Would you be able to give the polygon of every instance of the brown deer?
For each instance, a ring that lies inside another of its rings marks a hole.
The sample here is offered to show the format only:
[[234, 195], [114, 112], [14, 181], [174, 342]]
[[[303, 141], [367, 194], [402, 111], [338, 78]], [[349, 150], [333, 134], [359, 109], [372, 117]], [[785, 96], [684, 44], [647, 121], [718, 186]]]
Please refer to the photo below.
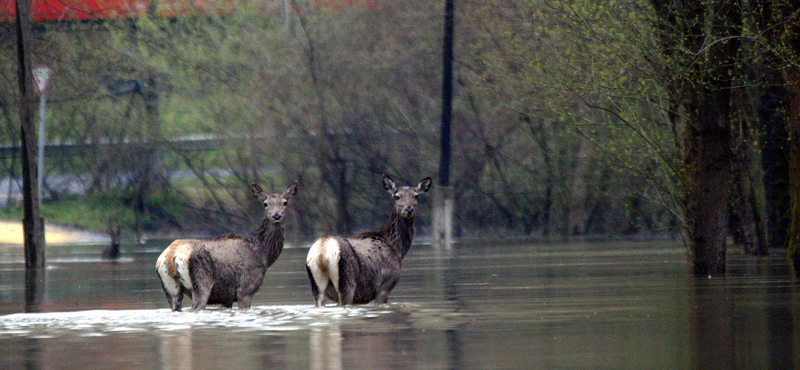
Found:
[[430, 189], [432, 181], [430, 177], [426, 177], [415, 187], [397, 187], [391, 177], [384, 174], [382, 180], [384, 189], [392, 195], [394, 202], [388, 223], [379, 230], [366, 232], [349, 237], [333, 236], [324, 236], [315, 241], [307, 255], [306, 268], [317, 308], [323, 306], [326, 296], [342, 305], [368, 303], [372, 301], [379, 303], [386, 303], [390, 292], [399, 280], [402, 260], [412, 245], [414, 234], [414, 220], [418, 196]]
[[248, 238], [233, 234], [221, 235], [209, 240], [189, 239], [177, 239], [161, 254], [156, 263], [156, 270], [159, 276], [168, 302], [172, 311], [180, 311], [184, 293], [191, 298], [193, 310], [203, 310], [207, 304], [218, 304], [231, 309], [233, 302], [238, 302], [239, 309], [244, 310], [249, 308], [253, 297], [260, 287], [267, 269], [277, 260], [283, 249], [284, 236], [282, 224], [288, 201], [297, 191], [297, 183], [293, 182], [282, 194], [267, 194], [256, 184], [251, 185], [252, 195], [264, 205], [264, 217], [257, 229]]
[[118, 259], [120, 254], [121, 234], [121, 226], [118, 225], [115, 230], [111, 227], [107, 228], [107, 232], [111, 239], [111, 243], [103, 250], [102, 255], [103, 260], [114, 260]]

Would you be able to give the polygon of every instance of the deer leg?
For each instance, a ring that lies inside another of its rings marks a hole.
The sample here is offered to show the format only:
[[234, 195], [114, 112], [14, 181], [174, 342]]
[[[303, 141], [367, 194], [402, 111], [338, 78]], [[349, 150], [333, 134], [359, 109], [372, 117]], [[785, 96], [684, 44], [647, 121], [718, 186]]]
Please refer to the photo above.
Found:
[[193, 300], [192, 309], [196, 311], [202, 310], [205, 308], [210, 297], [213, 286], [213, 282], [208, 288], [202, 288], [199, 284], [195, 284], [193, 291]]
[[306, 268], [311, 286], [312, 294], [315, 300], [315, 307], [321, 307], [324, 305], [325, 297], [325, 291], [328, 286], [330, 281], [328, 276], [321, 271], [317, 269], [312, 270], [308, 265]]
[[165, 268], [157, 270], [162, 287], [171, 310], [174, 311], [180, 311], [182, 292], [183, 288], [178, 280], [168, 275]]
[[179, 312], [181, 311], [182, 304], [183, 294], [179, 294], [176, 296], [172, 297], [171, 303], [171, 307], [172, 311]]
[[377, 292], [375, 297], [374, 302], [378, 304], [382, 304], [387, 303], [388, 299], [388, 294], [389, 292], [385, 290], [381, 290]]
[[353, 298], [355, 290], [354, 284], [345, 276], [340, 276], [338, 282], [339, 284], [337, 288], [337, 299], [340, 306], [344, 306], [349, 304], [353, 304]]
[[340, 300], [340, 306], [349, 305], [347, 304], [352, 305], [354, 297], [355, 289], [350, 288], [343, 292], [341, 292], [339, 302]]
[[325, 288], [324, 296], [334, 301], [339, 302], [339, 295], [332, 282], [329, 282], [326, 289]]
[[177, 294], [172, 294], [168, 292], [165, 292], [167, 297], [168, 302], [172, 311], [175, 312], [180, 312], [182, 305], [182, 301], [185, 289], [179, 285]]
[[247, 310], [251, 307], [252, 296], [245, 296], [239, 298], [238, 305], [239, 310]]
[[177, 311], [175, 308], [174, 300], [171, 294], [167, 292], [165, 292], [165, 295], [171, 310], [173, 311]]
[[255, 293], [248, 290], [243, 289], [243, 287], [238, 287], [236, 291], [236, 298], [238, 305], [239, 310], [246, 310], [250, 308], [252, 299]]

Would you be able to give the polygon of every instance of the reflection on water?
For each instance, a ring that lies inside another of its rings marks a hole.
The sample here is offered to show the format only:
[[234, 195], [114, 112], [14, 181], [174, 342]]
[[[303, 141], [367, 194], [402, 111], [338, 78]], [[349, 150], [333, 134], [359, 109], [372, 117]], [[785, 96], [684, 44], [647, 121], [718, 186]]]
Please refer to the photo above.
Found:
[[327, 327], [312, 327], [309, 337], [310, 361], [310, 370], [342, 370], [342, 334], [339, 325], [335, 325]]
[[691, 312], [691, 321], [690, 325], [693, 367], [695, 369], [735, 369], [736, 358], [734, 334], [733, 301], [729, 299], [731, 292], [724, 278], [712, 281], [705, 279], [695, 279], [691, 280], [693, 286], [692, 297], [694, 308]]
[[159, 355], [161, 362], [161, 369], [166, 370], [190, 370], [194, 368], [192, 352], [192, 341], [193, 329], [189, 328], [187, 329], [177, 330], [172, 336], [163, 335], [159, 337]]
[[438, 253], [429, 247], [414, 247], [404, 262], [403, 277], [386, 305], [314, 308], [303, 265], [306, 249], [287, 249], [269, 272], [249, 311], [214, 308], [201, 312], [172, 313], [168, 308], [152, 265], [165, 243], [154, 242], [143, 249], [123, 246], [123, 257], [115, 265], [98, 259], [102, 246], [55, 247], [48, 250], [48, 269], [38, 273], [24, 272], [21, 248], [0, 247], [0, 358], [1, 369], [152, 369], [287, 368], [296, 369], [500, 369], [731, 369], [735, 368], [800, 369], [800, 292], [780, 251], [767, 258], [746, 258], [733, 251], [728, 262], [728, 278], [703, 279], [690, 277], [682, 247], [669, 242], [523, 245], [493, 244], [457, 245], [452, 253]]
[[38, 269], [25, 270], [25, 307], [24, 312], [30, 313], [39, 312], [39, 304], [43, 301], [46, 281], [45, 277], [46, 271]]

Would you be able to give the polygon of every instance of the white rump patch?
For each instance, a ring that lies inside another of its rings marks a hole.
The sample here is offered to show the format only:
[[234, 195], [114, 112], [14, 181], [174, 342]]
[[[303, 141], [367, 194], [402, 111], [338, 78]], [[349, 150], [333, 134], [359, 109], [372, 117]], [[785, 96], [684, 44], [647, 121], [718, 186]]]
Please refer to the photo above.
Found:
[[[162, 253], [159, 257], [156, 263], [156, 269], [161, 279], [165, 289], [169, 294], [174, 296], [179, 294], [181, 285], [190, 292], [192, 288], [191, 279], [189, 272], [189, 259], [192, 249], [192, 244], [190, 240], [176, 240], [166, 249]], [[169, 272], [169, 261], [166, 260], [169, 255], [173, 258], [172, 262], [178, 275], [177, 277], [171, 276]]]
[[175, 266], [177, 271], [179, 275], [180, 283], [188, 290], [192, 291], [192, 283], [189, 271], [189, 253], [176, 253], [175, 258]]
[[[325, 254], [324, 258], [328, 261], [328, 275], [333, 285], [335, 290], [339, 293], [339, 272], [338, 267], [340, 256], [340, 246], [336, 239], [331, 238], [325, 241]], [[326, 288], [321, 287], [322, 291]]]
[[179, 295], [180, 287], [179, 282], [171, 276], [169, 274], [167, 267], [165, 263], [165, 259], [166, 249], [165, 252], [161, 254], [156, 263], [156, 269], [161, 281], [164, 288], [169, 295], [174, 296]]
[[329, 282], [334, 283], [334, 288], [338, 288], [339, 273], [338, 267], [340, 252], [340, 247], [337, 241], [333, 238], [324, 237], [317, 240], [312, 246], [307, 256], [306, 263], [321, 294], [324, 294]]

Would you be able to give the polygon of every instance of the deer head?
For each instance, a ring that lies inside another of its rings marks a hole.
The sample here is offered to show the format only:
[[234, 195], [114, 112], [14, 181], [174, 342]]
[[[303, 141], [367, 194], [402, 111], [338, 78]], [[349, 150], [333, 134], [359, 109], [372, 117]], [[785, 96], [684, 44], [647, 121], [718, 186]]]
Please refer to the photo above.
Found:
[[428, 191], [431, 187], [432, 181], [431, 177], [427, 177], [420, 181], [416, 187], [404, 186], [398, 188], [392, 178], [384, 173], [382, 178], [383, 186], [386, 191], [393, 196], [394, 202], [393, 211], [406, 218], [410, 218], [414, 217], [418, 200], [418, 196]]
[[259, 186], [255, 184], [251, 184], [251, 190], [254, 197], [263, 204], [265, 212], [265, 218], [273, 220], [271, 221], [279, 224], [283, 219], [288, 201], [297, 191], [297, 182], [292, 182], [282, 194], [265, 194]]
[[111, 244], [117, 246], [121, 245], [121, 226], [117, 225], [115, 229], [111, 226], [109, 226], [106, 232], [108, 232], [107, 233], [111, 239]]

